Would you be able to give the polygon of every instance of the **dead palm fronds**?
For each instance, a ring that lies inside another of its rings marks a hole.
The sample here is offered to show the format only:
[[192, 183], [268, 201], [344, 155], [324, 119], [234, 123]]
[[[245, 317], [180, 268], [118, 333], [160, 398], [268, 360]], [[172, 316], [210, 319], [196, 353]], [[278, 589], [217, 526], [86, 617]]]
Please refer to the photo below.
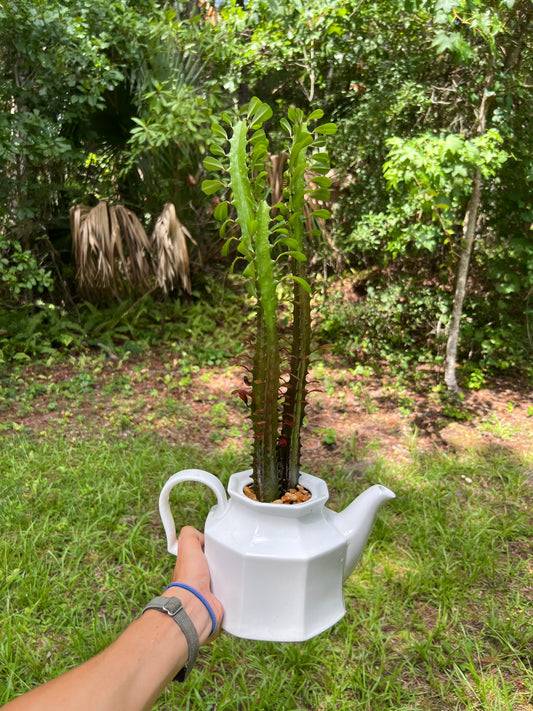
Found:
[[116, 281], [117, 259], [123, 258], [121, 245], [117, 243], [118, 230], [116, 220], [105, 202], [101, 202], [95, 207], [91, 208], [81, 205], [73, 206], [70, 211], [71, 230], [72, 234], [75, 259], [77, 267], [77, 279], [81, 291], [89, 294], [94, 293], [111, 293], [116, 294]]
[[156, 224], [151, 244], [142, 225], [134, 213], [120, 205], [111, 206], [102, 201], [92, 208], [82, 205], [74, 205], [70, 211], [71, 229], [79, 290], [89, 298], [102, 299], [121, 296], [124, 292], [148, 290], [155, 277], [155, 286], [163, 289], [166, 293], [176, 287], [180, 280], [184, 289], [190, 292], [190, 281], [189, 262], [185, 237], [190, 235], [178, 219], [173, 205], [167, 202]]
[[187, 229], [177, 217], [174, 205], [170, 202], [165, 204], [163, 210], [156, 223], [152, 236], [152, 249], [154, 256], [156, 286], [160, 287], [166, 293], [177, 287], [179, 279], [184, 290], [191, 292], [190, 272], [186, 238], [191, 236]]
[[150, 262], [148, 256], [150, 252], [150, 244], [145, 231], [135, 214], [121, 205], [111, 207], [118, 224], [119, 234], [122, 238], [127, 259], [124, 263], [126, 280], [134, 287], [150, 287]]

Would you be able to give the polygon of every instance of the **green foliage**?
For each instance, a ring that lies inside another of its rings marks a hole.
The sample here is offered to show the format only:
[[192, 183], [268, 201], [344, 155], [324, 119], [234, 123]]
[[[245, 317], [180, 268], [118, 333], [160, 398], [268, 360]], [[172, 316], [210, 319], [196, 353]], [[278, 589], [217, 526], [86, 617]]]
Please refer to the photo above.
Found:
[[[467, 140], [464, 136], [452, 134], [441, 136], [426, 134], [407, 140], [396, 138], [389, 139], [387, 143], [390, 147], [383, 169], [388, 189], [397, 191], [398, 195], [393, 197], [391, 211], [400, 217], [387, 247], [396, 256], [405, 249], [406, 243], [413, 239], [417, 247], [424, 247], [434, 251], [438, 243], [435, 239], [435, 230], [427, 230], [427, 221], [437, 223], [441, 229], [441, 240], [447, 242], [454, 229], [462, 224], [465, 206], [471, 192], [474, 175], [479, 171], [485, 179], [493, 176], [509, 157], [507, 152], [501, 148], [502, 138], [493, 128], [483, 134]], [[422, 227], [413, 229], [409, 222], [414, 219], [422, 223]]]
[[334, 448], [337, 444], [337, 436], [334, 428], [325, 428], [316, 432], [320, 436], [322, 445], [328, 448]]
[[53, 282], [50, 271], [39, 265], [36, 259], [29, 250], [24, 250], [19, 241], [12, 241], [5, 235], [0, 234], [0, 294], [7, 300], [13, 297], [21, 298], [25, 293], [35, 291], [39, 293], [52, 288]]
[[199, 245], [200, 250], [204, 249], [211, 236], [205, 234], [210, 219], [209, 204], [199, 188], [202, 155], [205, 155], [211, 136], [211, 124], [230, 103], [216, 74], [216, 68], [208, 58], [217, 53], [217, 40], [212, 26], [194, 12], [189, 17], [184, 3], [178, 3], [156, 16], [149, 30], [146, 62], [137, 76], [137, 105], [128, 139], [128, 146], [122, 168], [122, 176], [144, 209], [155, 215], [163, 202], [170, 201], [177, 205], [178, 214]]
[[387, 144], [391, 147], [383, 167], [388, 189], [399, 190], [400, 186], [405, 186], [408, 194], [414, 201], [413, 213], [420, 209], [425, 213], [433, 211], [447, 211], [455, 204], [462, 205], [470, 193], [472, 180], [478, 169], [484, 178], [492, 177], [508, 158], [508, 153], [500, 148], [503, 139], [495, 129], [490, 129], [482, 135], [467, 140], [464, 136], [453, 134], [438, 136], [431, 134], [424, 134], [405, 141], [398, 138], [388, 139]]
[[409, 371], [413, 364], [425, 359], [438, 362], [442, 346], [442, 333], [451, 308], [451, 297], [441, 288], [436, 288], [432, 285], [425, 285], [413, 278], [400, 277], [388, 285], [373, 284], [371, 275], [365, 277], [361, 275], [361, 287], [365, 292], [364, 298], [355, 296], [347, 302], [342, 292], [333, 289], [327, 301], [320, 308], [320, 322], [319, 337], [322, 342], [332, 344], [335, 352], [348, 354], [360, 362], [378, 362], [385, 358], [401, 371]]
[[223, 362], [241, 352], [244, 346], [240, 337], [242, 326], [242, 296], [211, 282], [207, 282], [201, 295], [197, 292], [193, 301], [157, 302], [149, 296], [137, 300], [127, 299], [119, 305], [97, 307], [87, 302], [80, 305], [76, 315], [52, 304], [40, 301], [20, 309], [0, 311], [0, 362], [59, 359], [67, 354], [75, 356], [90, 349], [118, 359], [129, 353], [135, 354], [151, 347], [157, 347], [163, 341], [177, 344], [181, 356], [197, 365], [211, 365]]
[[[331, 283], [328, 299], [317, 307], [319, 315], [317, 336], [322, 343], [331, 345], [334, 351], [357, 361], [378, 365], [384, 359], [404, 375], [413, 375], [413, 366], [423, 362], [439, 367], [443, 360], [446, 330], [452, 307], [452, 295], [437, 276], [435, 282], [413, 277], [418, 261], [414, 261], [405, 271], [389, 269], [389, 284], [380, 284], [378, 271], [360, 273], [348, 276], [342, 281], [345, 285], [349, 278], [354, 284], [354, 295], [347, 299], [345, 290]], [[510, 301], [501, 300], [496, 293], [479, 292], [470, 296], [463, 313], [461, 329], [462, 336], [459, 352], [463, 364], [458, 372], [461, 382], [466, 388], [477, 389], [486, 375], [512, 371], [522, 372], [527, 378], [531, 377], [531, 344], [526, 323], [517, 322], [514, 314], [523, 310], [524, 306], [520, 298]]]
[[[531, 92], [526, 96], [529, 73], [525, 65], [531, 62], [531, 44], [527, 38], [532, 17], [529, 3], [437, 2], [433, 7], [402, 3], [396, 18], [385, 12], [372, 20], [376, 29], [362, 32], [362, 47], [371, 47], [374, 37], [382, 40], [376, 54], [362, 51], [355, 93], [350, 102], [353, 113], [339, 121], [343, 143], [339, 153], [352, 181], [335, 212], [338, 242], [355, 270], [374, 268], [392, 288], [391, 279], [411, 277], [413, 264], [426, 275], [426, 280], [451, 290], [454, 284], [455, 256], [462, 233], [462, 223], [473, 177], [478, 168], [484, 177], [478, 240], [475, 245], [475, 282], [469, 283], [468, 298], [476, 301], [463, 321], [465, 343], [462, 352], [479, 359], [480, 349], [471, 350], [470, 322], [483, 343], [490, 343], [495, 308], [502, 309], [502, 323], [517, 358], [502, 357], [500, 363], [527, 363], [527, 297], [531, 282], [529, 230], [533, 217], [526, 194], [531, 191], [532, 156], [526, 136], [531, 129]], [[492, 303], [493, 314], [479, 318], [482, 298]], [[375, 171], [383, 166], [391, 195], [384, 195], [386, 184]], [[386, 65], [388, 82], [382, 81], [378, 72]], [[487, 121], [481, 132], [478, 121], [482, 111]], [[495, 298], [494, 291], [507, 293], [509, 300]], [[521, 325], [510, 315], [514, 312], [521, 320]], [[405, 333], [407, 342], [416, 334]]]
[[517, 311], [523, 313], [524, 305], [521, 298], [505, 300], [500, 298], [497, 293], [471, 296], [465, 311], [462, 327], [462, 356], [477, 363], [486, 373], [514, 370], [531, 374], [530, 362], [531, 358], [531, 341], [528, 331], [528, 322], [530, 315], [526, 313], [526, 321], [517, 321], [514, 315]]
[[52, 304], [47, 304], [42, 300], [13, 311], [9, 310], [0, 310], [0, 362], [9, 361], [27, 361], [33, 358], [56, 359], [62, 350], [81, 345], [83, 332], [78, 323], [70, 319], [65, 312]]
[[331, 83], [335, 70], [342, 69], [342, 60], [338, 56], [348, 44], [354, 18], [352, 2], [336, 2], [325, 4], [322, 0], [288, 3], [279, 2], [271, 3], [260, 0], [250, 0], [244, 8], [235, 3], [224, 4], [221, 9], [222, 27], [218, 32], [225, 32], [225, 52], [232, 55], [223, 81], [227, 90], [234, 91], [241, 86], [245, 86], [250, 95], [255, 94], [267, 100], [274, 92], [282, 96], [283, 110], [290, 104], [307, 108], [314, 101], [324, 101], [324, 92]]
[[[132, 69], [142, 61], [143, 38], [149, 23], [145, 12], [155, 8], [149, 0], [134, 3], [124, 0], [111, 4], [104, 2], [79, 3], [38, 0], [29, 4], [14, 0], [0, 7], [0, 66], [0, 156], [4, 168], [0, 180], [0, 229], [11, 244], [23, 243], [23, 253], [30, 252], [37, 258], [38, 242], [54, 219], [63, 213], [67, 225], [69, 205], [81, 196], [109, 190], [111, 183], [113, 141], [109, 135], [122, 129], [119, 119], [102, 129], [112, 111], [114, 100], [129, 82]], [[40, 284], [48, 289], [52, 284], [41, 279]], [[18, 302], [16, 290], [11, 301]], [[12, 247], [11, 254], [16, 258], [17, 252]], [[48, 242], [47, 250], [53, 249]]]
[[[434, 284], [437, 276], [451, 288], [462, 213], [476, 166], [485, 174], [475, 255], [475, 288], [486, 294], [498, 292], [503, 316], [516, 322], [515, 334], [522, 333], [531, 317], [528, 298], [533, 280], [532, 205], [533, 157], [530, 138], [533, 132], [531, 9], [530, 0], [432, 0], [428, 2], [369, 0], [222, 3], [206, 18], [206, 9], [181, 0], [168, 5], [153, 0], [81, 1], [10, 0], [0, 7], [0, 156], [4, 170], [0, 178], [1, 299], [13, 307], [53, 288], [53, 301], [67, 303], [73, 280], [67, 209], [74, 203], [92, 204], [101, 198], [133, 208], [149, 232], [163, 204], [170, 200], [196, 242], [195, 267], [200, 270], [221, 259], [215, 222], [233, 219], [226, 205], [217, 207], [220, 182], [214, 181], [207, 196], [199, 185], [224, 163], [223, 149], [212, 138], [210, 124], [224, 125], [222, 116], [255, 95], [273, 107], [273, 117], [266, 122], [271, 153], [278, 153], [286, 138], [281, 120], [291, 106], [309, 116], [315, 103], [323, 107], [325, 132], [333, 121], [340, 128], [328, 141], [333, 164], [332, 183], [331, 231], [313, 239], [311, 265], [340, 274], [344, 266], [378, 270], [389, 287], [391, 263], [403, 279], [413, 264]], [[486, 125], [479, 136], [480, 107], [486, 108]], [[202, 167], [202, 158], [211, 143], [214, 157]], [[226, 222], [225, 239], [231, 237], [232, 222]], [[46, 275], [54, 264], [54, 287]], [[522, 336], [515, 347], [522, 352]]]
[[[80, 159], [78, 134], [88, 117], [94, 117], [106, 108], [106, 92], [112, 92], [125, 81], [126, 72], [136, 56], [142, 35], [146, 32], [143, 12], [152, 5], [149, 1], [137, 3], [135, 11], [126, 0], [120, 0], [112, 6], [101, 1], [80, 6], [80, 3], [36, 2], [29, 5], [15, 0], [3, 6], [0, 12], [0, 31], [2, 39], [4, 68], [8, 71], [2, 73], [1, 93], [3, 110], [0, 139], [0, 149], [8, 165], [2, 189], [16, 189], [13, 183], [21, 180], [28, 200], [39, 186], [45, 190], [44, 179], [51, 178], [55, 189], [64, 185], [57, 173], [58, 168], [65, 167], [65, 161]], [[10, 104], [13, 110], [5, 112]], [[130, 41], [137, 36], [135, 45]]]

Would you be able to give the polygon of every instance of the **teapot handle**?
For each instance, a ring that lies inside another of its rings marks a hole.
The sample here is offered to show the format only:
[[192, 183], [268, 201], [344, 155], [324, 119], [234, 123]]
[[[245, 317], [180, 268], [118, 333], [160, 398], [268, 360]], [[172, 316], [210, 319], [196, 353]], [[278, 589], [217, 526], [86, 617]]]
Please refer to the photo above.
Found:
[[179, 483], [189, 481], [193, 481], [205, 484], [212, 489], [215, 494], [220, 512], [224, 510], [228, 504], [225, 490], [220, 480], [211, 474], [202, 470], [192, 469], [180, 471], [169, 478], [162, 490], [159, 499], [159, 512], [166, 535], [167, 541], [167, 549], [170, 554], [177, 555], [178, 547], [175, 523], [170, 509], [169, 498], [171, 489]]

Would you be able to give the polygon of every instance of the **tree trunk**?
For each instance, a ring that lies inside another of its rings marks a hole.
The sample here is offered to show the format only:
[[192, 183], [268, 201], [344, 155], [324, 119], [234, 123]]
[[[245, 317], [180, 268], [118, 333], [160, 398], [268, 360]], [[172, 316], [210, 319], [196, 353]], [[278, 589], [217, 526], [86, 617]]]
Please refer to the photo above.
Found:
[[[472, 191], [463, 222], [463, 234], [460, 251], [452, 314], [449, 327], [445, 361], [445, 382], [449, 391], [453, 393], [460, 393], [456, 377], [456, 363], [463, 304], [466, 292], [466, 284], [481, 200], [481, 187], [482, 177], [480, 171], [476, 172], [472, 187]], [[501, 68], [509, 75], [521, 60], [521, 48], [529, 34], [529, 26], [533, 18], [533, 3], [529, 0], [524, 0], [516, 6], [514, 11], [519, 19], [519, 37], [509, 36], [507, 43], [499, 49], [506, 58]], [[495, 79], [495, 68], [496, 57], [493, 53], [489, 60], [484, 90], [477, 117], [477, 135], [483, 134], [490, 120], [495, 106], [493, 90]]]
[[445, 381], [449, 392], [460, 393], [456, 377], [456, 362], [461, 320], [470, 260], [472, 252], [481, 196], [481, 174], [478, 170], [474, 179], [472, 192], [465, 215], [463, 226], [463, 232], [453, 306], [446, 349], [445, 370]]
[[[473, 247], [478, 214], [481, 200], [481, 186], [482, 176], [479, 170], [475, 174], [472, 186], [472, 191], [465, 214], [463, 222], [463, 235], [460, 247], [459, 259], [452, 312], [449, 328], [445, 360], [445, 382], [449, 391], [456, 394], [460, 393], [456, 377], [456, 362], [460, 331], [460, 326], [466, 289], [466, 284]], [[491, 88], [494, 80], [494, 64], [491, 63], [489, 74], [479, 109], [477, 121], [477, 132], [480, 136], [485, 131], [489, 110], [489, 106], [492, 102], [492, 95], [487, 91], [487, 87]]]

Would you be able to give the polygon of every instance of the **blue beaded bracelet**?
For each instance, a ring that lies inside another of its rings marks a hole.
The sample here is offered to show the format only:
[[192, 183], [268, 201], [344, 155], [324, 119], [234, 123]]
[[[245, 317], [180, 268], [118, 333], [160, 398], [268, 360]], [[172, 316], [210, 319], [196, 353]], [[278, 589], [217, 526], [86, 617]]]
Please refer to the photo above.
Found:
[[213, 610], [203, 595], [197, 591], [197, 590], [186, 584], [173, 582], [168, 585], [165, 589], [165, 591], [172, 587], [176, 587], [184, 589], [192, 593], [203, 603], [207, 610], [210, 616], [212, 623], [212, 628], [210, 636], [214, 633], [217, 624], [216, 617]]

